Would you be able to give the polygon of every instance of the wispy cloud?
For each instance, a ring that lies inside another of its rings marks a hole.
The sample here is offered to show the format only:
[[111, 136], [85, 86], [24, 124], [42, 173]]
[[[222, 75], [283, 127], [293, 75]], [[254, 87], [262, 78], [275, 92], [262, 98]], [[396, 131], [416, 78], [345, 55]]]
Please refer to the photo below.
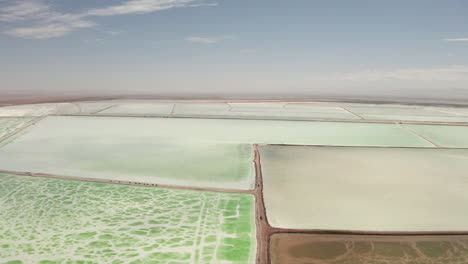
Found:
[[188, 7], [192, 5], [192, 3], [199, 2], [201, 1], [197, 0], [132, 0], [123, 3], [123, 4], [111, 6], [103, 8], [89, 10], [87, 15], [102, 16], [124, 15], [127, 14], [143, 14], [148, 13], [180, 7]]
[[103, 33], [107, 35], [114, 36], [120, 35], [126, 32], [124, 31], [109, 30], [103, 29], [95, 28], [96, 31]]
[[[6, 1], [0, 1], [0, 21], [12, 24], [11, 28], [5, 31], [6, 34], [16, 37], [37, 39], [58, 37], [68, 34], [76, 29], [93, 27], [96, 25], [90, 18], [98, 16], [109, 16], [135, 14], [145, 14], [175, 8], [191, 7], [210, 6], [216, 6], [218, 3], [205, 3], [209, 0], [130, 0], [118, 5], [113, 5], [102, 8], [89, 9], [80, 13], [63, 13], [53, 10], [52, 7], [41, 0], [16, 0], [3, 5]], [[22, 23], [27, 25], [17, 26], [13, 25], [18, 23]]]
[[75, 24], [55, 23], [42, 26], [32, 27], [24, 27], [14, 28], [6, 31], [5, 33], [12, 36], [23, 38], [27, 38], [40, 39], [58, 37], [65, 35], [69, 33], [73, 30], [77, 28], [82, 28], [91, 27], [95, 25], [91, 22], [81, 22], [83, 23]]
[[444, 40], [447, 41], [454, 42], [461, 41], [467, 41], [468, 43], [468, 37], [466, 38], [449, 38]]
[[203, 7], [203, 6], [207, 7], [211, 7], [218, 6], [218, 3], [201, 3], [197, 4], [192, 4], [188, 6], [191, 7]]
[[187, 37], [184, 39], [188, 42], [198, 43], [209, 44], [217, 43], [219, 40], [219, 39], [207, 37]]
[[86, 39], [82, 41], [83, 43], [90, 44], [100, 44], [104, 42], [104, 39], [100, 38], [95, 38], [93, 39]]
[[0, 15], [0, 21], [5, 21], [9, 22], [40, 18], [45, 18], [50, 12], [49, 6], [41, 2], [33, 1], [18, 1], [13, 4], [9, 6], [2, 7]]
[[189, 36], [185, 38], [185, 41], [193, 43], [208, 44], [212, 44], [220, 42], [226, 40], [232, 40], [237, 38], [236, 36], [232, 35], [223, 35], [221, 36], [202, 37], [198, 36]]

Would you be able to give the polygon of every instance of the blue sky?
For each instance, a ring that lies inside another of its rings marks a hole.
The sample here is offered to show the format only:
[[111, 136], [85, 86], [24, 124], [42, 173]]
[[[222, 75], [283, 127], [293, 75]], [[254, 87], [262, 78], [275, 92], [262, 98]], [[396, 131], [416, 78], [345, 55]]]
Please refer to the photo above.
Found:
[[275, 93], [337, 93], [363, 95], [410, 94], [445, 93], [449, 91], [468, 91], [468, 1], [458, 0], [369, 1], [299, 0], [100, 0], [0, 0], [0, 77], [3, 81], [0, 89], [7, 92], [24, 91], [57, 91], [65, 93], [88, 91], [103, 93]]

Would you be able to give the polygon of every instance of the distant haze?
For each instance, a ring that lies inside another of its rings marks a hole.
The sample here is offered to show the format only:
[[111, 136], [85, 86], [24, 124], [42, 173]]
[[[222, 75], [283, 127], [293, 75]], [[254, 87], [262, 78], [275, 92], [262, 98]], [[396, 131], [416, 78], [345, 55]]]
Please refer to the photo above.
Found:
[[443, 101], [464, 102], [468, 100], [468, 2], [460, 0], [432, 1], [419, 0], [411, 1], [359, 1], [297, 0], [292, 1], [266, 0], [121, 0], [117, 1], [33, 0], [0, 0], [0, 93], [5, 101], [28, 96], [55, 97], [77, 97], [84, 96], [173, 98], [300, 99], [334, 98]]

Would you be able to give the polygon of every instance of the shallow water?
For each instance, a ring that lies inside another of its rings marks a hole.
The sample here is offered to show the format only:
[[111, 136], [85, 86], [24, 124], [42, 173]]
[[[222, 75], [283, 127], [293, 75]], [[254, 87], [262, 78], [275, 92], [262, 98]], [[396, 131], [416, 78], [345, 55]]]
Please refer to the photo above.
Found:
[[340, 230], [387, 231], [459, 231], [468, 230], [468, 216], [465, 211], [468, 206], [468, 149], [440, 149], [366, 148], [340, 147], [260, 146], [266, 212], [270, 223], [274, 227]]
[[423, 135], [430, 140], [444, 147], [463, 147], [468, 148], [468, 126], [447, 126], [425, 125], [415, 125], [405, 124], [405, 126], [411, 129], [419, 134]]
[[425, 141], [399, 126], [391, 124], [378, 124], [323, 122], [199, 119], [144, 118], [106, 117], [70, 117], [50, 116], [15, 138], [11, 142], [0, 148], [0, 168], [4, 170], [38, 172], [69, 176], [150, 183], [234, 189], [253, 189], [254, 179], [252, 143], [325, 144], [350, 145], [409, 146], [432, 146], [429, 142]]
[[190, 116], [221, 117], [235, 117], [275, 119], [308, 119], [321, 119], [326, 118], [349, 119], [359, 119], [359, 118], [338, 106], [334, 106], [319, 104], [269, 103], [181, 103], [145, 102], [135, 102], [133, 103], [116, 101], [113, 106], [98, 113], [100, 115], [116, 114], [127, 115], [171, 116], [176, 117]]
[[144, 187], [62, 180], [0, 174], [0, 262], [19, 261], [15, 263], [68, 263], [72, 261], [88, 261], [94, 263], [254, 263], [255, 251], [255, 233], [253, 196], [242, 194], [231, 194]]

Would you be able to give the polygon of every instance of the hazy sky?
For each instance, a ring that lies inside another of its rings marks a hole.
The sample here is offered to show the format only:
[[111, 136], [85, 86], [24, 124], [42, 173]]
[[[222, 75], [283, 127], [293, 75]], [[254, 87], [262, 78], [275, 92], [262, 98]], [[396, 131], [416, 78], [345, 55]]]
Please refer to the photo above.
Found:
[[0, 0], [0, 92], [25, 91], [53, 91], [66, 93], [80, 91], [95, 91], [99, 93], [261, 93], [266, 94], [285, 93], [379, 95], [415, 95], [419, 96], [443, 94], [454, 97], [468, 92], [468, 0], [370, 0], [366, 1], [302, 0], [21, 0]]

